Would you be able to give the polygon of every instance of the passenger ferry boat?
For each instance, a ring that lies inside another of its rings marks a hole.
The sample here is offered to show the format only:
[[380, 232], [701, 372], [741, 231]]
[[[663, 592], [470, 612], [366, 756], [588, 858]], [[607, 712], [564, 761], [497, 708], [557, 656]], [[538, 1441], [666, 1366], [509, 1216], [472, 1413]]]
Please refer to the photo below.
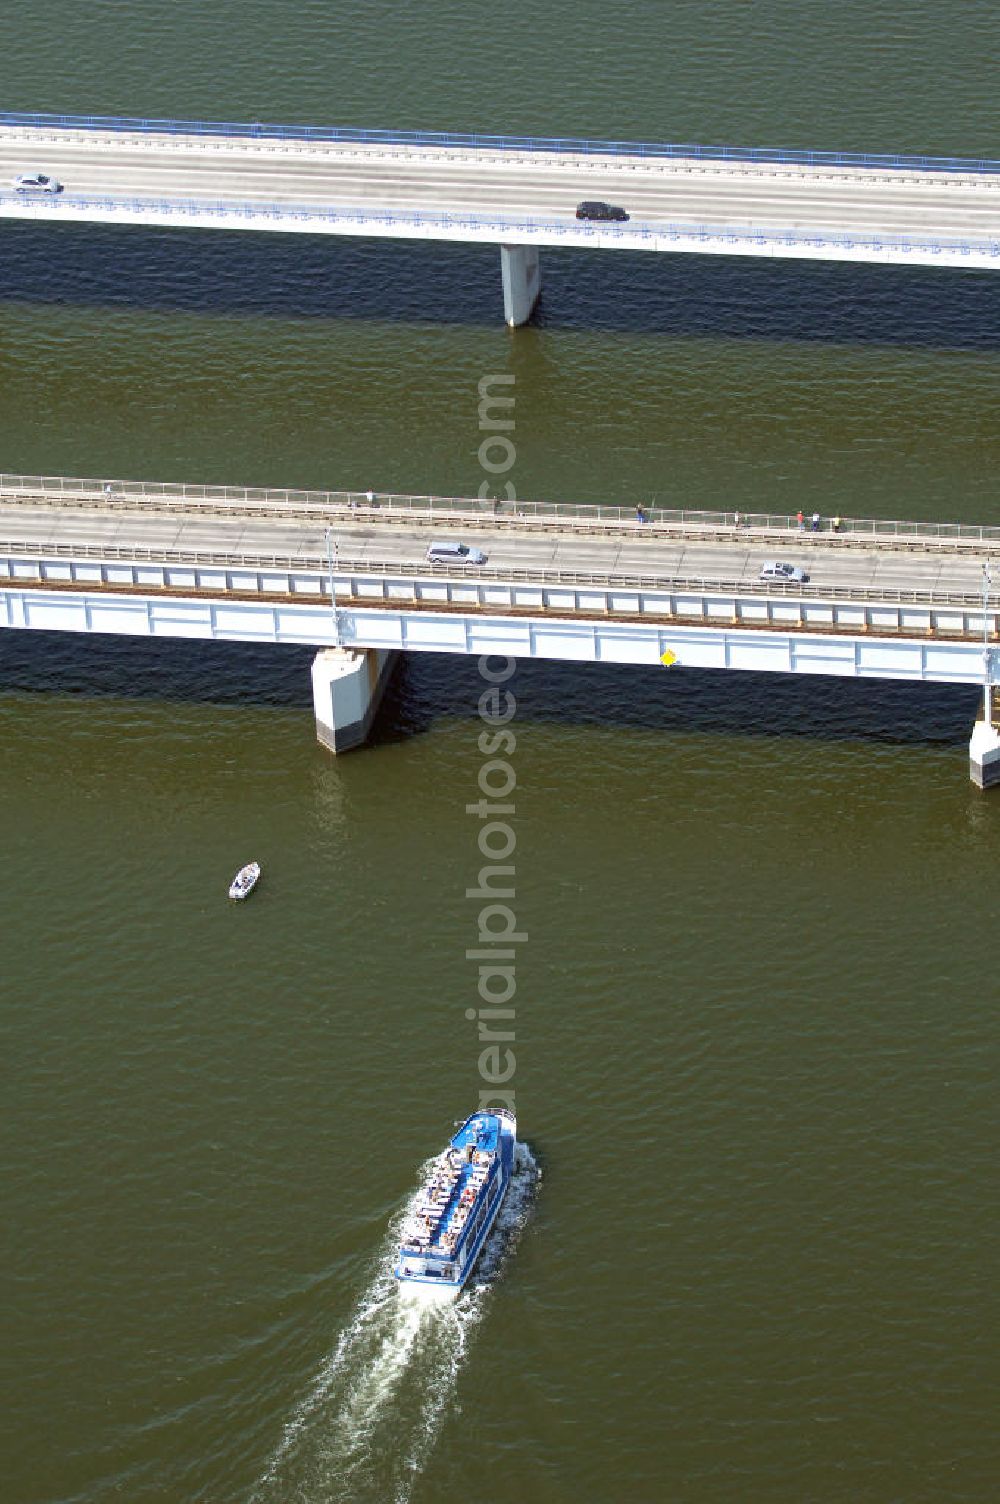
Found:
[[406, 1224], [394, 1273], [402, 1290], [453, 1300], [461, 1291], [473, 1269], [506, 1194], [513, 1171], [517, 1144], [515, 1115], [506, 1108], [490, 1109], [472, 1114], [458, 1129], [443, 1154], [436, 1159], [427, 1181]]

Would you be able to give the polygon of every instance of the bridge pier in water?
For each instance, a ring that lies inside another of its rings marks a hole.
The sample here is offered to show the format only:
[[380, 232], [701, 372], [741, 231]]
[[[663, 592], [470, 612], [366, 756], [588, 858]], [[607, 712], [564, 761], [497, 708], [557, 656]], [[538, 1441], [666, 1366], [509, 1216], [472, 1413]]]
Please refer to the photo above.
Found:
[[970, 765], [970, 777], [979, 788], [985, 790], [1000, 784], [1000, 733], [997, 723], [1000, 718], [1000, 687], [988, 684], [984, 689], [983, 701], [980, 718], [975, 723], [969, 745]]
[[380, 649], [358, 649], [337, 647], [319, 651], [312, 664], [312, 681], [317, 740], [332, 753], [339, 754], [361, 745], [367, 740], [371, 725], [398, 656], [397, 651]]
[[510, 328], [528, 323], [540, 294], [540, 270], [538, 249], [534, 246], [515, 246], [501, 245], [501, 265], [505, 320]]

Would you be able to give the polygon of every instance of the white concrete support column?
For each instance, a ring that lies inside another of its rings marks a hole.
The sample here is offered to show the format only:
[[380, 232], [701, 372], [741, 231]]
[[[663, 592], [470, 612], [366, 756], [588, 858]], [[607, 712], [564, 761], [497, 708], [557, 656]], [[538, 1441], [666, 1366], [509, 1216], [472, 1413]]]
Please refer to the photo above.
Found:
[[534, 246], [511, 246], [501, 245], [501, 263], [505, 319], [510, 328], [525, 324], [530, 318], [539, 297], [541, 284], [538, 248]]
[[330, 752], [341, 753], [364, 743], [398, 655], [396, 651], [379, 649], [354, 649], [338, 647], [319, 651], [312, 665], [312, 679], [317, 738]]
[[997, 704], [996, 700], [997, 686], [984, 686], [984, 693], [981, 717], [975, 723], [969, 747], [971, 780], [981, 789], [987, 789], [1000, 783], [1000, 732], [997, 728]]

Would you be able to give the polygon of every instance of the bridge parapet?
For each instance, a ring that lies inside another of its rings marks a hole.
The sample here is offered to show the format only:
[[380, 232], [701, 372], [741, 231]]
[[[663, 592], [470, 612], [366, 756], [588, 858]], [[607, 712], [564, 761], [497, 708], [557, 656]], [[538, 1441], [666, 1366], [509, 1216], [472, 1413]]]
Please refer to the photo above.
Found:
[[902, 234], [862, 228], [846, 231], [785, 226], [692, 221], [599, 223], [519, 213], [376, 208], [350, 204], [331, 207], [302, 202], [122, 195], [68, 194], [25, 199], [21, 194], [0, 192], [0, 216], [51, 222], [133, 224], [190, 228], [211, 228], [431, 240], [515, 246], [554, 246], [768, 257], [994, 270], [1000, 267], [1000, 239], [996, 235]]
[[846, 168], [880, 171], [961, 174], [1000, 174], [1000, 159], [901, 154], [820, 151], [789, 148], [763, 148], [685, 143], [629, 142], [596, 138], [553, 138], [504, 134], [359, 128], [346, 126], [178, 120], [173, 118], [76, 115], [41, 112], [0, 112], [0, 129], [30, 134], [79, 132], [142, 136], [219, 137], [249, 141], [298, 142], [455, 149], [479, 152], [632, 158], [710, 163]]

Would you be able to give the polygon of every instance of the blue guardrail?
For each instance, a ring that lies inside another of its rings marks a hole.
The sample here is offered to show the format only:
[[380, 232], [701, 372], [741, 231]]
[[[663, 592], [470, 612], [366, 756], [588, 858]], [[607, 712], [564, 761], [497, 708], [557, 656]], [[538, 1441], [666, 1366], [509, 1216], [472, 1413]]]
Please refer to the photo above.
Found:
[[45, 208], [47, 217], [62, 210], [94, 209], [109, 213], [123, 210], [141, 217], [150, 213], [228, 219], [238, 224], [268, 218], [280, 225], [292, 221], [317, 224], [396, 225], [496, 231], [499, 237], [512, 230], [548, 232], [557, 235], [607, 240], [610, 236], [636, 248], [636, 241], [721, 241], [733, 245], [828, 247], [969, 255], [985, 253], [1000, 261], [1000, 238], [974, 240], [850, 232], [821, 232], [747, 226], [717, 226], [695, 222], [671, 222], [651, 224], [633, 220], [627, 225], [559, 220], [533, 216], [498, 216], [490, 213], [379, 209], [343, 206], [332, 209], [306, 204], [94, 196], [67, 193], [54, 197], [36, 195], [26, 198], [17, 192], [0, 190], [0, 205]]
[[906, 169], [950, 173], [1000, 173], [1000, 160], [952, 157], [811, 151], [783, 149], [625, 142], [582, 138], [552, 138], [453, 132], [430, 132], [308, 125], [280, 125], [256, 121], [244, 123], [157, 118], [0, 112], [0, 124], [9, 126], [85, 130], [363, 143], [389, 145], [439, 146], [489, 150], [669, 158], [674, 157], [758, 163], [841, 166], [872, 169]]

